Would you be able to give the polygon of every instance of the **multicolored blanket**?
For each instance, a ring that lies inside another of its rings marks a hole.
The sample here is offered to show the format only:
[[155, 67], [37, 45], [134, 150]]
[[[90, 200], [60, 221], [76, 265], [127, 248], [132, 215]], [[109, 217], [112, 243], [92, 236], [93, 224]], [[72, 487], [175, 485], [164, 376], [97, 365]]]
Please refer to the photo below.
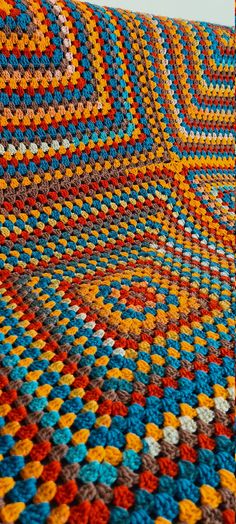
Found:
[[28, 524], [221, 524], [234, 524], [233, 404], [234, 400], [234, 317], [232, 307], [232, 292], [234, 272], [234, 197], [234, 59], [233, 32], [230, 28], [102, 8], [72, 0], [0, 0], [0, 404], [0, 522]]

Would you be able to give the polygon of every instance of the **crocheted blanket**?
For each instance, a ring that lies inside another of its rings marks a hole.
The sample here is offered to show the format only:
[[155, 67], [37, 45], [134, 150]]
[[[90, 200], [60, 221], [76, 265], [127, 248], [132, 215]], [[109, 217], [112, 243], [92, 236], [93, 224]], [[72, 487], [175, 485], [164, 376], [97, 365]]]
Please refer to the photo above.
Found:
[[234, 138], [233, 133], [234, 62], [233, 31], [229, 28], [102, 8], [72, 0], [0, 0], [0, 326], [0, 522], [28, 524], [201, 524], [234, 524], [233, 398], [234, 394], [232, 285], [234, 272], [233, 227]]

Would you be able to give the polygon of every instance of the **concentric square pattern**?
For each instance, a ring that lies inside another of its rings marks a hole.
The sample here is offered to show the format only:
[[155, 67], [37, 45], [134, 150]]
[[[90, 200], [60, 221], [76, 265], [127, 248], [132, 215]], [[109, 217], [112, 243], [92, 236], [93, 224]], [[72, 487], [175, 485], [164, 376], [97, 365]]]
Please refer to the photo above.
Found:
[[234, 395], [234, 224], [234, 57], [233, 32], [230, 28], [132, 13], [68, 0], [1, 0], [0, 5], [0, 523], [14, 524], [233, 524], [235, 520], [233, 437]]

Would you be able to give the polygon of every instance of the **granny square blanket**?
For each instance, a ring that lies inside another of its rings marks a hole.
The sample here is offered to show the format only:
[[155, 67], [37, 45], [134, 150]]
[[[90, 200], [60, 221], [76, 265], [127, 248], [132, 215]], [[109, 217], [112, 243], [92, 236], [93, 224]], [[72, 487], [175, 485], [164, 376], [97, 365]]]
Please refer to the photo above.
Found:
[[234, 524], [235, 490], [233, 443], [234, 383], [234, 322], [233, 299], [234, 265], [234, 61], [233, 30], [227, 27], [165, 18], [99, 7], [74, 0], [0, 0], [0, 524]]

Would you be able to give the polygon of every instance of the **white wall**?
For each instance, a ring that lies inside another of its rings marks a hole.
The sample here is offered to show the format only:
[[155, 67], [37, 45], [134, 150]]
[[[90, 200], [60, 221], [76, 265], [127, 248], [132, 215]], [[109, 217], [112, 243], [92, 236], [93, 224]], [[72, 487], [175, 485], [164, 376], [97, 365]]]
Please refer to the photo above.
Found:
[[192, 20], [197, 20], [232, 26], [234, 25], [234, 0], [86, 0], [92, 3], [99, 5], [105, 5], [109, 7], [118, 7], [135, 11], [145, 12], [162, 16], [165, 16], [181, 18]]

